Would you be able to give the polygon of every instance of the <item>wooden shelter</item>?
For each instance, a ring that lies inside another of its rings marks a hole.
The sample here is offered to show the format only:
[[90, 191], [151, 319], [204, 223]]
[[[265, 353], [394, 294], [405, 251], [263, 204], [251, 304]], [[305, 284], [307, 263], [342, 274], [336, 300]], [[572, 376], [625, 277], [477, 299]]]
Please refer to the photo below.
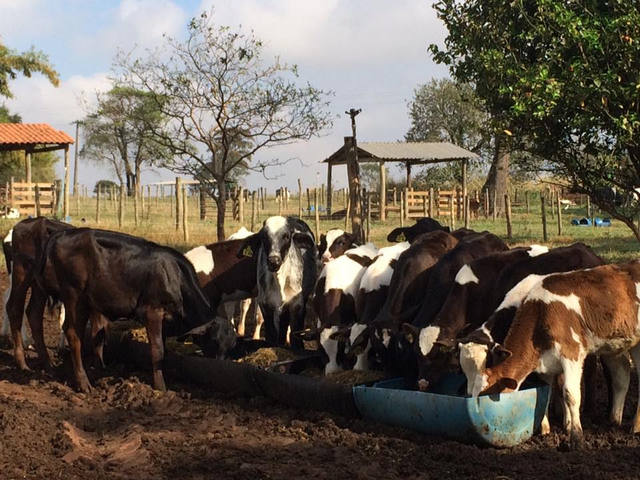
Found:
[[[386, 194], [386, 180], [385, 163], [390, 162], [404, 163], [406, 167], [407, 183], [407, 188], [411, 190], [411, 165], [421, 165], [445, 162], [461, 162], [463, 171], [462, 193], [465, 198], [467, 194], [467, 167], [469, 159], [478, 158], [477, 154], [450, 143], [444, 142], [357, 142], [357, 153], [358, 163], [378, 163], [380, 167], [380, 177], [379, 192], [380, 214], [381, 219], [385, 220]], [[345, 144], [339, 149], [322, 162], [328, 164], [327, 175], [327, 212], [331, 213], [332, 185], [332, 169], [334, 165], [343, 165], [347, 163], [347, 157], [350, 153], [352, 142], [352, 137], [345, 137]]]
[[63, 131], [56, 130], [48, 124], [0, 123], [0, 151], [25, 151], [25, 174], [24, 183], [28, 185], [31, 191], [31, 154], [60, 150], [64, 150], [64, 162], [65, 172], [63, 214], [65, 218], [69, 215], [69, 145], [74, 143], [74, 139]]

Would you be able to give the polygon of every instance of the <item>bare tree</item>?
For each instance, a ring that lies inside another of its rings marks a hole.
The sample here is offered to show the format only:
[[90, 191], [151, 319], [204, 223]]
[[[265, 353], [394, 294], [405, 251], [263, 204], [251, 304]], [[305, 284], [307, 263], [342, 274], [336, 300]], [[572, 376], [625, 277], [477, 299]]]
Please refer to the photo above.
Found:
[[189, 22], [186, 40], [182, 41], [167, 37], [166, 44], [162, 49], [147, 53], [145, 58], [134, 58], [130, 55], [120, 55], [116, 63], [129, 86], [146, 91], [155, 98], [160, 109], [169, 120], [164, 128], [156, 130], [158, 142], [172, 150], [175, 156], [166, 166], [174, 171], [192, 175], [205, 185], [217, 204], [217, 234], [219, 241], [225, 238], [224, 226], [227, 191], [226, 183], [236, 168], [244, 164], [248, 169], [264, 172], [267, 167], [282, 163], [275, 159], [256, 163], [254, 157], [256, 152], [266, 147], [291, 143], [318, 135], [333, 122], [327, 110], [327, 93], [308, 85], [298, 86], [296, 67], [281, 63], [277, 57], [271, 64], [262, 61], [263, 43], [253, 35], [236, 32], [227, 27], [214, 26], [208, 14], [204, 13]]

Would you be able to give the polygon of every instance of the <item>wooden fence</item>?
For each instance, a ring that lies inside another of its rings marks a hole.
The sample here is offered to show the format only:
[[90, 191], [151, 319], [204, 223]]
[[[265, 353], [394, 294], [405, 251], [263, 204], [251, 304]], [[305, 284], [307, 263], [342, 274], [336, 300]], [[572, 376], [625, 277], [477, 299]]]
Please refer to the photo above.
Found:
[[50, 215], [54, 212], [54, 208], [56, 203], [56, 193], [55, 184], [49, 183], [38, 183], [12, 182], [9, 188], [9, 197], [8, 202], [10, 206], [18, 209], [21, 215]]

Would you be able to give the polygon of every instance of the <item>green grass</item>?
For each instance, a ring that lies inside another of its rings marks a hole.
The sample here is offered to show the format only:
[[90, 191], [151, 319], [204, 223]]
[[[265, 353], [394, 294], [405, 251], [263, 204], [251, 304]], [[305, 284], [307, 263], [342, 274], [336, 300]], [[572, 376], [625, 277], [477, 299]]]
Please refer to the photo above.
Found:
[[[210, 207], [206, 221], [199, 220], [199, 203], [197, 197], [190, 197], [188, 203], [188, 219], [189, 241], [184, 240], [181, 224], [179, 230], [175, 230], [175, 205], [168, 198], [156, 200], [152, 198], [150, 206], [146, 205], [145, 214], [136, 227], [133, 216], [133, 203], [131, 199], [127, 200], [125, 220], [122, 228], [118, 228], [116, 209], [111, 201], [101, 201], [101, 223], [95, 223], [96, 198], [80, 199], [78, 212], [75, 199], [71, 198], [70, 207], [73, 225], [112, 229], [143, 237], [161, 244], [169, 245], [183, 252], [194, 246], [216, 242], [215, 210]], [[625, 225], [614, 220], [611, 227], [601, 228], [571, 226], [571, 218], [586, 216], [586, 208], [577, 206], [562, 211], [563, 234], [558, 236], [556, 219], [547, 211], [548, 246], [560, 246], [580, 241], [592, 246], [597, 253], [610, 262], [621, 262], [637, 258], [640, 251], [640, 244]], [[513, 246], [543, 243], [542, 227], [539, 203], [532, 203], [531, 213], [527, 214], [524, 206], [513, 208], [513, 237], [508, 243]], [[392, 215], [386, 222], [372, 221], [370, 231], [370, 240], [380, 247], [387, 244], [386, 235], [392, 229], [400, 225], [399, 215]], [[488, 230], [506, 239], [506, 220], [500, 217], [495, 221], [482, 217], [470, 221], [470, 228], [480, 231]], [[271, 198], [266, 202], [264, 211], [260, 210], [256, 216], [255, 231], [266, 217], [279, 214], [278, 204]], [[320, 218], [320, 231], [324, 232], [331, 228], [345, 228], [344, 220], [329, 220]], [[234, 232], [242, 225], [228, 216], [226, 223], [226, 235]], [[281, 213], [298, 215], [298, 201], [293, 197], [289, 202], [289, 208]], [[245, 205], [245, 227], [251, 228], [251, 202]], [[0, 233], [7, 231], [17, 221], [13, 220], [0, 220]], [[303, 215], [303, 219], [315, 230], [314, 217]], [[341, 200], [334, 201], [334, 210], [341, 210], [345, 206]], [[437, 218], [442, 224], [448, 224], [449, 217]], [[456, 220], [454, 227], [463, 226], [463, 221]], [[607, 214], [598, 213], [601, 218]], [[85, 217], [85, 224], [79, 221]], [[408, 220], [411, 225], [415, 220]]]

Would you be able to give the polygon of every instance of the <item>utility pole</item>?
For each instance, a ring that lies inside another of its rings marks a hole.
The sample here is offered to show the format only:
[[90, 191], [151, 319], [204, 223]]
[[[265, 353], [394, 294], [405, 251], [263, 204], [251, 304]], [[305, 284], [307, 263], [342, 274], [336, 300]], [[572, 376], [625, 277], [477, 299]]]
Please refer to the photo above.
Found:
[[83, 122], [77, 120], [71, 123], [76, 125], [75, 137], [74, 160], [74, 166], [73, 189], [73, 193], [76, 197], [79, 194], [78, 189], [78, 147], [79, 149], [78, 141], [79, 125]]
[[360, 183], [358, 157], [356, 135], [356, 125], [355, 118], [362, 110], [352, 108], [344, 113], [351, 117], [352, 135], [351, 139], [345, 137], [345, 146], [350, 146], [351, 152], [347, 156], [347, 169], [349, 186], [350, 200], [350, 212], [352, 232], [355, 237], [357, 242], [363, 242], [362, 219], [362, 208]]

